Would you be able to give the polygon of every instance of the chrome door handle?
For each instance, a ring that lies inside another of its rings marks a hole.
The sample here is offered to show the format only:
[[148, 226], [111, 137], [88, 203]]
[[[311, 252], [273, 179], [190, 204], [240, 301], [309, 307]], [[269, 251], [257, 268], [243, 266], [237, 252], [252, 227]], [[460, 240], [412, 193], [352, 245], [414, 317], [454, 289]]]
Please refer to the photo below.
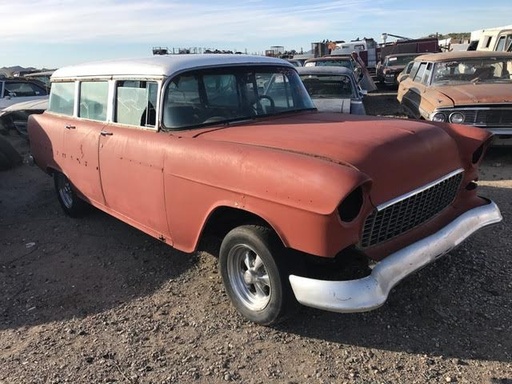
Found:
[[99, 133], [103, 136], [112, 136], [113, 134], [114, 133], [107, 131], [103, 130]]

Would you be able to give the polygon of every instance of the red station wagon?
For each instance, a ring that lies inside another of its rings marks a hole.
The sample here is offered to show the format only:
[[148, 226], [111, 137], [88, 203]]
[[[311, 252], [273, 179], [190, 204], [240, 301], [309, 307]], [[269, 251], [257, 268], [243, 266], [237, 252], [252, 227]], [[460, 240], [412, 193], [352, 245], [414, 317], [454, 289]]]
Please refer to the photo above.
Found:
[[66, 214], [77, 217], [90, 204], [184, 252], [196, 251], [200, 238], [208, 233], [220, 236], [219, 267], [226, 291], [236, 309], [246, 318], [260, 324], [274, 324], [291, 315], [299, 304], [331, 311], [352, 312], [372, 310], [384, 304], [392, 287], [405, 277], [451, 250], [474, 232], [502, 219], [498, 206], [477, 194], [478, 167], [491, 141], [490, 132], [462, 125], [317, 112], [294, 67], [281, 59], [243, 55], [168, 55], [136, 60], [99, 62], [62, 68], [53, 73], [48, 111], [40, 115], [32, 115], [27, 126], [34, 163], [53, 177], [58, 198]]

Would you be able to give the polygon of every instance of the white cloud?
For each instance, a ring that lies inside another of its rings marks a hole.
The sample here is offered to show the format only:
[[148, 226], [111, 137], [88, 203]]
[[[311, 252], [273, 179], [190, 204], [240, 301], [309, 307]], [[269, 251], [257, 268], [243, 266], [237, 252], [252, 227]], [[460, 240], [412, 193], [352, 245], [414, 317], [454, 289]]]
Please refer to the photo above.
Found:
[[284, 45], [286, 49], [309, 49], [310, 43], [327, 39], [336, 40], [372, 37], [379, 41], [383, 32], [412, 37], [422, 37], [432, 33], [467, 32], [478, 29], [510, 24], [509, 16], [512, 12], [511, 0], [494, 0], [493, 7], [486, 8], [476, 4], [465, 3], [463, 17], [461, 15], [462, 0], [457, 0], [447, 3], [437, 0], [432, 0], [427, 3], [411, 3], [410, 8], [393, 0], [300, 0], [250, 0], [243, 2], [239, 0], [227, 0], [217, 3], [210, 0], [148, 0], [9, 0], [9, 6], [0, 7], [0, 31], [5, 61], [31, 62], [43, 59], [57, 65], [66, 62], [90, 58], [137, 54], [152, 46], [217, 48], [246, 50], [250, 52], [261, 52], [273, 45]]

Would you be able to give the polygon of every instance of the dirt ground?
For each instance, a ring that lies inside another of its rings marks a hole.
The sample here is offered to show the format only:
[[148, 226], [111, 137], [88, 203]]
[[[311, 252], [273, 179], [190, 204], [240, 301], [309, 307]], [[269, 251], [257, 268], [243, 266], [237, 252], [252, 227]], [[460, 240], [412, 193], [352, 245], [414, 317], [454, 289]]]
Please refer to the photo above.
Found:
[[[480, 192], [498, 202], [504, 217], [503, 222], [476, 234], [455, 251], [407, 279], [394, 289], [387, 303], [377, 311], [355, 314], [338, 314], [303, 308], [296, 318], [273, 328], [259, 326], [242, 319], [231, 306], [224, 292], [214, 256], [218, 244], [208, 240], [204, 245], [207, 250], [193, 254], [184, 254], [99, 211], [93, 211], [82, 220], [65, 217], [56, 199], [51, 178], [27, 164], [0, 173], [0, 384], [23, 383], [261, 383], [459, 383], [512, 384], [512, 239], [512, 149], [495, 148], [490, 151], [481, 169]], [[367, 108], [370, 114], [395, 115], [396, 105], [392, 91], [368, 95]], [[28, 153], [27, 143], [13, 134], [7, 138], [25, 158]]]

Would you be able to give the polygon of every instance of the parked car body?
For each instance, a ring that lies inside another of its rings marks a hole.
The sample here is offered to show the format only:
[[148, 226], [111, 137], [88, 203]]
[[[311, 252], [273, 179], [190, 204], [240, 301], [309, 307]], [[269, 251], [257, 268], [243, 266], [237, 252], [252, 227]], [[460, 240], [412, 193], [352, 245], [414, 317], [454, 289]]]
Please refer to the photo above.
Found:
[[512, 53], [481, 51], [459, 51], [420, 56], [415, 59], [409, 76], [401, 81], [397, 94], [397, 98], [404, 112], [411, 117], [440, 122], [450, 122], [468, 125], [488, 130], [496, 135], [495, 144], [512, 144], [512, 77]]
[[414, 61], [410, 61], [398, 75], [396, 80], [398, 85], [401, 81], [409, 76], [410, 73], [414, 64]]
[[309, 59], [304, 62], [304, 67], [344, 67], [352, 70], [357, 81], [361, 88], [369, 92], [373, 91], [377, 89], [370, 74], [366, 68], [364, 68], [364, 63], [356, 53], [351, 54], [353, 55], [346, 55], [326, 56]]
[[399, 54], [390, 54], [384, 58], [383, 62], [378, 64], [376, 68], [376, 77], [378, 82], [387, 86], [397, 86], [399, 82], [397, 78], [399, 74], [403, 71], [407, 64], [420, 54], [412, 53], [401, 53]]
[[293, 66], [298, 67], [302, 67], [303, 65], [304, 60], [292, 59], [286, 59], [286, 61], [287, 61], [293, 65]]
[[6, 130], [15, 130], [23, 137], [27, 137], [27, 126], [28, 116], [32, 114], [39, 114], [44, 112], [47, 109], [48, 101], [47, 97], [42, 99], [38, 99], [16, 103], [9, 106], [0, 111], [0, 126]]
[[0, 80], [0, 110], [1, 110], [9, 106], [20, 102], [44, 99], [48, 98], [48, 91], [43, 84], [36, 81], [23, 79], [24, 78], [4, 78]]
[[324, 112], [339, 112], [357, 114], [363, 115], [366, 114], [363, 102], [363, 98], [366, 93], [359, 86], [352, 70], [342, 67], [303, 67], [297, 68], [299, 75], [315, 105], [318, 110]]
[[336, 56], [329, 56], [313, 58], [307, 59], [304, 63], [304, 67], [325, 66], [329, 66], [344, 67], [356, 72], [357, 66], [353, 59], [351, 55], [338, 55]]
[[34, 72], [26, 74], [23, 77], [30, 80], [35, 80], [40, 82], [45, 85], [45, 86], [49, 91], [50, 85], [50, 80], [52, 73], [53, 75], [54, 70], [50, 70], [48, 71]]
[[[262, 324], [274, 324], [292, 314], [298, 303], [335, 312], [369, 311], [383, 304], [393, 286], [408, 275], [440, 257], [476, 231], [502, 219], [497, 205], [477, 194], [478, 167], [491, 139], [491, 133], [467, 126], [317, 112], [295, 68], [285, 61], [266, 57], [238, 55], [166, 55], [137, 60], [116, 60], [61, 68], [53, 74], [49, 108], [42, 114], [29, 116], [28, 130], [33, 161], [53, 177], [58, 199], [65, 212], [73, 217], [82, 214], [88, 203], [184, 252], [195, 252], [202, 237], [208, 234], [220, 236], [219, 270], [228, 295], [236, 309], [249, 320]], [[351, 260], [359, 262], [361, 273], [344, 279], [341, 274], [352, 271], [338, 267]]]

